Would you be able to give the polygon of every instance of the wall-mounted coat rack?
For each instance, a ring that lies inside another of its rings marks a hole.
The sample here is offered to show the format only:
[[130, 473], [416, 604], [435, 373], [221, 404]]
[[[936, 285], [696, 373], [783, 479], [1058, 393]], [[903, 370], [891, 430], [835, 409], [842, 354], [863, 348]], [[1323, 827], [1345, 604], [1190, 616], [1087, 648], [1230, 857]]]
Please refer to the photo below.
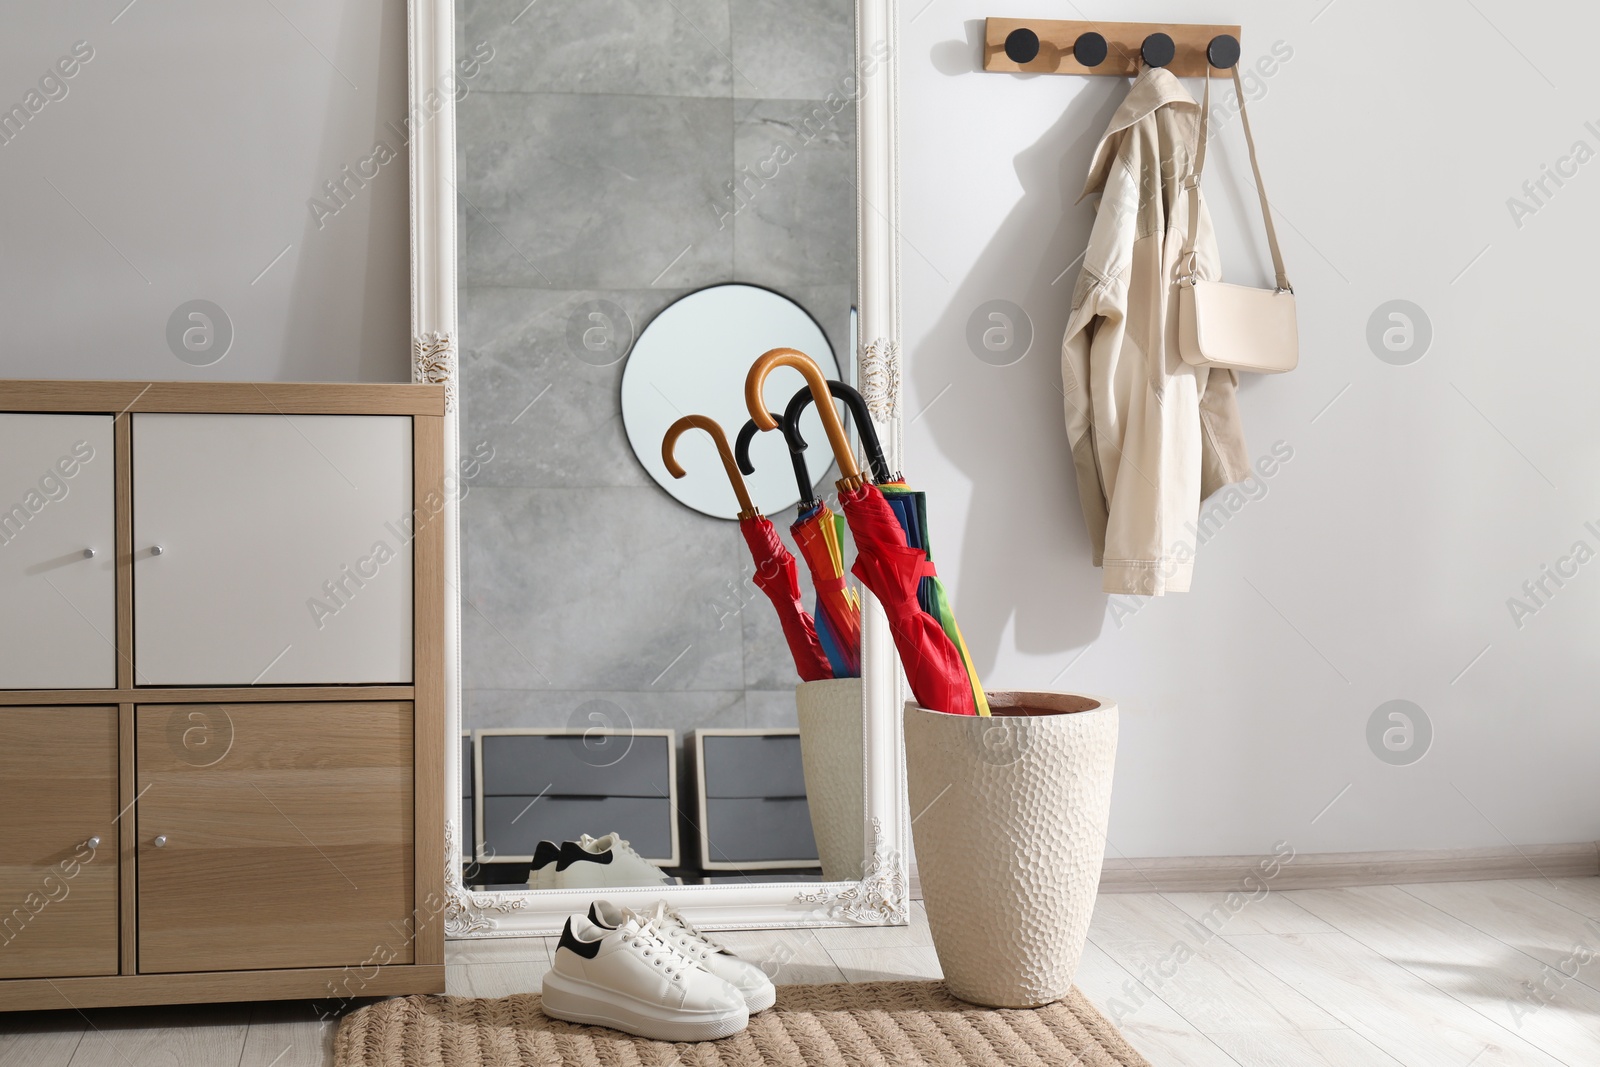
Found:
[[983, 70], [995, 72], [1130, 76], [1138, 72], [1140, 58], [1147, 66], [1162, 66], [1181, 77], [1224, 76], [1239, 60], [1241, 27], [1234, 25], [1127, 23], [987, 18]]

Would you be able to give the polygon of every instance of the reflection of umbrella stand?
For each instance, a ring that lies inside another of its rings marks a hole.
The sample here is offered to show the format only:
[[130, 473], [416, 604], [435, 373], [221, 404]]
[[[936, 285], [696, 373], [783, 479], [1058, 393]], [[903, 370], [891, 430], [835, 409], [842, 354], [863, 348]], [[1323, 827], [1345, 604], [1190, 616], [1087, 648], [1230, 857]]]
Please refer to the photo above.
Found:
[[674, 456], [676, 442], [683, 433], [692, 428], [702, 429], [713, 438], [740, 505], [739, 524], [755, 564], [754, 584], [766, 594], [776, 610], [799, 675], [804, 680], [826, 679], [833, 675], [817, 636], [813, 621], [803, 607], [795, 558], [782, 543], [775, 528], [754, 506], [736, 463], [724, 431], [714, 420], [702, 415], [688, 415], [674, 422], [664, 437], [662, 451], [665, 466], [676, 479], [687, 473]]
[[801, 682], [795, 693], [809, 815], [825, 881], [860, 881], [864, 870], [865, 817], [863, 780], [864, 756], [864, 710], [860, 677]]

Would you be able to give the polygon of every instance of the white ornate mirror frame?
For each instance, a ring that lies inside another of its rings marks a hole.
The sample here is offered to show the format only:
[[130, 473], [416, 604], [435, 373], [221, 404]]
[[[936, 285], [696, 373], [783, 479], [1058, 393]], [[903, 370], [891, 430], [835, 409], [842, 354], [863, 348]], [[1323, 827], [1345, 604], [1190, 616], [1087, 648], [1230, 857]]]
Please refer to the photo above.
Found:
[[[905, 924], [908, 920], [907, 831], [900, 735], [901, 675], [886, 620], [876, 602], [868, 600], [863, 637], [865, 764], [864, 872], [861, 882], [720, 885], [616, 890], [610, 894], [620, 904], [642, 907], [665, 894], [692, 921], [709, 929]], [[413, 381], [447, 385], [446, 471], [460, 470], [455, 397], [458, 346], [456, 253], [455, 116], [456, 67], [453, 0], [409, 0], [409, 32]], [[892, 468], [900, 463], [899, 318], [896, 204], [896, 0], [857, 0], [857, 221], [859, 321], [858, 381], [876, 419]], [[446, 802], [446, 900], [437, 902], [451, 939], [557, 934], [566, 915], [586, 908], [590, 894], [578, 892], [474, 892], [463, 886], [459, 805]], [[445, 613], [447, 742], [453, 754], [461, 732], [459, 560], [458, 494], [453, 494], [445, 512], [448, 596], [436, 609]], [[447, 757], [444, 797], [460, 797], [460, 759]]]

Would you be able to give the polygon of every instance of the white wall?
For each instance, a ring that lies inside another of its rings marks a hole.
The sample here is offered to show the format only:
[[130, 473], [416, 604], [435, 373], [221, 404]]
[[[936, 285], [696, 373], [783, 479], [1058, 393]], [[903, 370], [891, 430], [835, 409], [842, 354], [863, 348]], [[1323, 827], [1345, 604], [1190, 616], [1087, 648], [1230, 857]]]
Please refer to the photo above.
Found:
[[[404, 0], [275, 0], [239, 4], [180, 0], [68, 0], [58, 3], [9, 3], [0, 17], [0, 119], [82, 41], [93, 59], [31, 101], [39, 110], [0, 138], [0, 377], [240, 380], [406, 380], [409, 374], [408, 176], [404, 144], [386, 125], [406, 112], [406, 12]], [[217, 349], [182, 360], [169, 348], [166, 325], [176, 308], [196, 298], [221, 306], [234, 330], [231, 348], [220, 361], [199, 367]], [[380, 138], [399, 154], [362, 187], [349, 183], [348, 206], [318, 221], [308, 203], [327, 183], [371, 156]]]
[[[1600, 560], [1586, 564], [1518, 628], [1506, 601], [1580, 541], [1600, 552], [1600, 438], [1593, 413], [1600, 372], [1593, 339], [1600, 162], [1589, 162], [1518, 226], [1506, 201], [1581, 140], [1600, 151], [1600, 109], [1583, 71], [1548, 45], [1600, 37], [1600, 10], [1573, 2], [1371, 5], [1323, 0], [1100, 4], [1091, 13], [1108, 19], [1240, 22], [1247, 63], [1283, 42], [1291, 50], [1251, 109], [1301, 316], [1302, 367], [1291, 375], [1248, 381], [1241, 400], [1252, 455], [1285, 441], [1294, 457], [1201, 548], [1192, 593], [1109, 604], [1091, 563], [1063, 427], [1059, 346], [1077, 266], [1094, 209], [1076, 203], [1092, 150], [1127, 86], [1121, 79], [981, 74], [978, 55], [984, 15], [1073, 17], [1054, 2], [919, 1], [901, 4], [902, 271], [907, 350], [907, 473], [930, 494], [937, 559], [986, 682], [994, 688], [1061, 688], [1112, 696], [1123, 708], [1110, 855], [1137, 856], [1260, 853], [1282, 838], [1302, 852], [1481, 846], [1600, 839], [1600, 708]], [[1271, 283], [1237, 119], [1205, 177], [1229, 281]], [[977, 360], [963, 338], [969, 315], [991, 298], [1020, 304], [1036, 329], [1027, 357], [1003, 369]], [[1365, 739], [1369, 716], [1391, 698], [1416, 702], [1435, 730], [1426, 758], [1405, 767], [1380, 762]], [[1415, 301], [1433, 324], [1431, 349], [1411, 366], [1382, 363], [1367, 344], [1368, 317], [1390, 299]]]

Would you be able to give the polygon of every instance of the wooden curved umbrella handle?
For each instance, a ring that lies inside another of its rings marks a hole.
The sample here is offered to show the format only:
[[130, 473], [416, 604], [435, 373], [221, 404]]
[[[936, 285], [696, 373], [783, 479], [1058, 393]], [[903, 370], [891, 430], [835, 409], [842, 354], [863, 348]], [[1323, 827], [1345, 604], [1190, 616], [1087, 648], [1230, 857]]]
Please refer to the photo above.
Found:
[[764, 353], [752, 366], [747, 376], [745, 390], [746, 403], [751, 417], [762, 430], [779, 429], [779, 422], [767, 411], [764, 400], [764, 383], [773, 369], [780, 366], [792, 367], [800, 371], [807, 380], [842, 474], [840, 487], [856, 488], [862, 483], [862, 477], [843, 425], [833, 405], [830, 388], [821, 370], [811, 358], [792, 348], [777, 348]]
[[760, 514], [751, 499], [724, 430], [717, 422], [705, 415], [682, 416], [669, 427], [662, 444], [662, 457], [665, 465], [674, 478], [686, 477], [687, 472], [675, 458], [676, 443], [683, 433], [696, 428], [703, 430], [712, 437], [741, 509], [739, 518], [743, 519]]

